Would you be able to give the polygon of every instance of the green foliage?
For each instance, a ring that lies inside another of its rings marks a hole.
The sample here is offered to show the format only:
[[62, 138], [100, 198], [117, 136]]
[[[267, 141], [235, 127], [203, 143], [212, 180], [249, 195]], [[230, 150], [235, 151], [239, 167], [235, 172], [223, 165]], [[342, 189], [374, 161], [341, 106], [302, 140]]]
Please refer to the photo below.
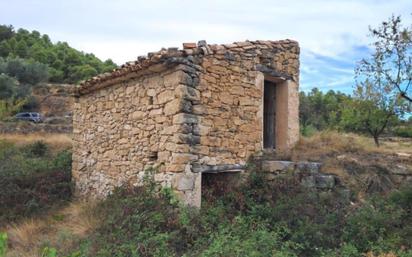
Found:
[[0, 120], [3, 120], [16, 113], [23, 109], [27, 102], [27, 98], [20, 99], [16, 99], [16, 100], [12, 98], [13, 99], [4, 100], [0, 100]]
[[49, 150], [47, 144], [42, 141], [37, 141], [24, 147], [23, 150], [25, 152], [26, 156], [33, 157], [45, 157]]
[[20, 83], [34, 85], [40, 82], [47, 81], [48, 77], [48, 69], [47, 65], [36, 61], [21, 59], [23, 58], [14, 58], [8, 57], [10, 58], [0, 58], [0, 72], [12, 77], [16, 78]]
[[300, 97], [299, 114], [300, 122], [302, 129], [302, 133], [306, 133], [310, 134], [310, 131], [317, 130], [334, 129], [338, 129], [342, 114], [342, 108], [346, 102], [351, 101], [351, 97], [343, 93], [331, 90], [326, 93], [321, 92], [317, 88], [313, 88], [309, 93], [300, 92], [299, 97]]
[[42, 253], [41, 257], [57, 257], [57, 250], [54, 248], [45, 247], [42, 252]]
[[379, 146], [379, 142], [378, 137], [390, 127], [400, 122], [395, 113], [389, 110], [384, 108], [380, 108], [374, 100], [363, 98], [359, 98], [361, 99], [356, 99], [346, 105], [343, 111], [342, 115], [341, 126], [344, 130], [370, 134], [375, 140], [376, 145]]
[[312, 136], [313, 135], [317, 132], [319, 131], [314, 127], [314, 126], [310, 124], [311, 125], [302, 126], [300, 127], [300, 131], [301, 135], [308, 137]]
[[[300, 92], [300, 111], [299, 115], [301, 127], [301, 135], [308, 136], [319, 130], [335, 129], [350, 132], [370, 134], [375, 140], [375, 142], [379, 143], [378, 139], [381, 134], [387, 132], [396, 125], [402, 123], [401, 117], [403, 116], [405, 109], [396, 103], [403, 100], [397, 99], [391, 103], [384, 93], [377, 93], [376, 87], [366, 87], [363, 83], [362, 86], [358, 86], [353, 97], [337, 92], [331, 91], [324, 93], [315, 88], [310, 93]], [[411, 126], [406, 126], [406, 129], [399, 129], [400, 135], [408, 135], [408, 128]], [[394, 130], [396, 136], [397, 130]]]
[[47, 79], [48, 75], [46, 65], [36, 62], [23, 60], [18, 58], [10, 58], [4, 59], [0, 57], [0, 121], [22, 110], [31, 110], [37, 106], [37, 100], [31, 95], [32, 85], [36, 84]]
[[[347, 221], [347, 225], [344, 229], [343, 239], [347, 242], [355, 246], [359, 251], [364, 252], [371, 250], [377, 250], [384, 252], [395, 249], [402, 246], [402, 239], [400, 235], [402, 231], [398, 228], [403, 225], [403, 218], [407, 217], [403, 209], [399, 208], [391, 203], [378, 198], [377, 198], [358, 210], [349, 217]], [[409, 238], [412, 236], [410, 233]], [[354, 235], [358, 235], [355, 238]]]
[[[54, 45], [47, 35], [42, 35], [37, 31], [30, 32], [21, 28], [16, 32], [12, 26], [0, 25], [0, 57], [19, 58], [24, 58], [33, 62], [40, 63], [46, 67], [48, 72], [50, 81], [55, 82], [75, 83], [100, 73], [113, 70], [116, 66], [110, 59], [104, 62], [100, 61], [97, 57], [92, 54], [87, 54], [79, 51], [71, 47], [65, 42], [58, 42]], [[40, 71], [34, 69], [32, 73], [32, 78], [35, 73]]]
[[245, 183], [229, 190], [222, 189], [219, 183], [214, 187], [204, 189], [208, 198], [203, 198], [202, 209], [198, 210], [180, 206], [175, 202], [171, 201], [173, 193], [169, 190], [158, 191], [149, 180], [151, 176], [147, 176], [145, 186], [136, 188], [119, 188], [95, 209], [96, 216], [102, 221], [97, 230], [86, 241], [87, 247], [74, 252], [80, 256], [307, 256], [316, 256], [357, 257], [371, 251], [377, 254], [393, 252], [400, 256], [409, 256], [412, 246], [409, 240], [412, 236], [410, 211], [412, 207], [412, 186], [406, 187], [386, 197], [376, 197], [355, 208], [346, 200], [340, 197], [338, 192], [317, 192], [301, 187], [299, 181], [287, 176], [268, 182], [261, 173], [252, 173]]
[[[17, 86], [18, 84], [16, 80], [4, 74], [1, 74], [0, 75], [0, 100], [7, 100], [14, 97], [16, 94], [17, 90]], [[0, 73], [1, 73], [1, 62], [0, 64]]]
[[22, 217], [26, 217], [47, 210], [65, 202], [71, 198], [71, 153], [66, 150], [54, 155], [48, 150], [48, 146], [41, 142], [36, 142], [32, 144], [18, 147], [11, 143], [0, 140], [0, 225], [5, 222], [14, 221]]
[[408, 138], [412, 138], [412, 124], [408, 125], [410, 126], [406, 126], [402, 127], [402, 126], [394, 128], [394, 133], [396, 136]]
[[14, 34], [14, 30], [13, 26], [9, 25], [10, 26], [0, 26], [0, 41], [6, 40], [12, 38]]
[[4, 257], [6, 253], [7, 249], [7, 240], [8, 238], [6, 233], [0, 233], [0, 257]]
[[355, 69], [357, 86], [355, 87], [354, 94], [356, 100], [352, 109], [347, 115], [353, 123], [358, 129], [362, 129], [374, 137], [376, 145], [379, 146], [379, 137], [387, 128], [391, 127], [392, 123], [398, 117], [402, 117], [405, 111], [410, 111], [412, 100], [410, 84], [412, 76], [412, 31], [408, 28], [402, 28], [400, 17], [392, 16], [387, 22], [383, 22], [381, 27], [374, 29], [370, 29], [371, 35], [374, 39], [373, 45], [373, 51], [370, 57], [360, 60]]

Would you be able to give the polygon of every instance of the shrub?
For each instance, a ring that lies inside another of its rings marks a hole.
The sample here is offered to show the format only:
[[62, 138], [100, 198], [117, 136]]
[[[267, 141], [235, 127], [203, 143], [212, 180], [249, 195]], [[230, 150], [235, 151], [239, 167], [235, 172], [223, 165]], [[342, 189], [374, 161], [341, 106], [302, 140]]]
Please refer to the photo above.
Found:
[[0, 224], [5, 222], [14, 221], [20, 218], [30, 216], [57, 206], [71, 199], [72, 186], [71, 181], [71, 155], [70, 151], [63, 151], [54, 156], [49, 152], [48, 147], [45, 143], [39, 141], [32, 144], [19, 147], [4, 141], [0, 141]]
[[27, 156], [30, 157], [45, 157], [49, 150], [47, 144], [42, 141], [37, 141], [35, 142], [30, 144], [24, 147], [24, 151], [25, 151]]
[[404, 127], [399, 127], [395, 129], [394, 128], [394, 133], [396, 136], [408, 138], [412, 138], [412, 126], [406, 126]]
[[408, 239], [412, 237], [410, 225], [411, 188], [403, 188], [387, 197], [373, 199], [355, 209], [349, 205], [346, 199], [340, 198], [337, 191], [322, 192], [305, 189], [293, 177], [285, 176], [268, 182], [261, 173], [252, 173], [244, 184], [218, 195], [213, 194], [216, 190], [207, 193], [200, 211], [180, 206], [176, 203], [172, 190], [166, 189], [158, 192], [150, 179], [146, 179], [146, 187], [116, 189], [114, 193], [101, 203], [95, 211], [102, 223], [84, 245], [88, 245], [79, 256], [322, 256], [351, 257], [360, 256], [368, 252], [382, 257], [392, 252], [399, 256], [407, 256], [412, 246]]
[[0, 257], [6, 256], [5, 255], [7, 250], [7, 234], [5, 233], [0, 233]]

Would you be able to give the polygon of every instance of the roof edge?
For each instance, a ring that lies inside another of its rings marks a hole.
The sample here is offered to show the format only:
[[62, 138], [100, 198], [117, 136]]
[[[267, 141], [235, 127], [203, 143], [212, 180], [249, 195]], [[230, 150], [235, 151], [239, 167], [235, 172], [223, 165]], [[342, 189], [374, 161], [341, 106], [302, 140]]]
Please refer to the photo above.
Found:
[[145, 56], [140, 56], [134, 61], [128, 62], [110, 72], [103, 73], [84, 81], [80, 82], [79, 85], [74, 88], [73, 93], [74, 96], [81, 96], [117, 83], [125, 81], [131, 78], [138, 77], [145, 74], [160, 72], [164, 68], [170, 68], [170, 65], [177, 64], [189, 64], [186, 62], [192, 62], [191, 56], [201, 56], [211, 54], [221, 49], [232, 50], [243, 47], [258, 45], [264, 45], [272, 48], [276, 46], [287, 44], [299, 45], [297, 41], [289, 39], [275, 41], [265, 40], [235, 42], [231, 44], [207, 44], [205, 40], [202, 40], [197, 43], [183, 43], [183, 49], [179, 49], [176, 47], [171, 47], [167, 49], [163, 48], [157, 52], [150, 52]]

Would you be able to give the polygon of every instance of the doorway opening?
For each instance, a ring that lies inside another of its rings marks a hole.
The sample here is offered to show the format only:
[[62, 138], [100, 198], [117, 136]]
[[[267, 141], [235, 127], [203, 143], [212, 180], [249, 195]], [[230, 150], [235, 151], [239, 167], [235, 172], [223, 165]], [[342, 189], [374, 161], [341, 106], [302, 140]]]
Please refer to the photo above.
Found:
[[263, 121], [263, 143], [264, 149], [276, 149], [276, 84], [273, 82], [265, 80], [264, 83], [264, 95], [263, 114], [264, 112]]

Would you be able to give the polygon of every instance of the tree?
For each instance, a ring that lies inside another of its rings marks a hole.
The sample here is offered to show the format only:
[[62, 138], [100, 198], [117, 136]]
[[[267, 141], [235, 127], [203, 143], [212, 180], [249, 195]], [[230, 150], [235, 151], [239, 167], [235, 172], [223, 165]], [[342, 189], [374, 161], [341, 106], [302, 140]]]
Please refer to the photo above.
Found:
[[[110, 60], [103, 62], [94, 55], [81, 52], [71, 47], [65, 42], [58, 42], [54, 44], [50, 39], [48, 35], [43, 35], [37, 31], [30, 32], [24, 29], [18, 29], [16, 33], [12, 26], [0, 26], [0, 57], [12, 59], [17, 59], [16, 57], [24, 58], [23, 62], [28, 63], [32, 61], [41, 63], [48, 66], [49, 80], [55, 82], [60, 82], [73, 83], [90, 77], [100, 73], [113, 70], [117, 66]], [[33, 68], [28, 71], [31, 79], [29, 83], [33, 84], [34, 82], [44, 80], [35, 78], [34, 71], [40, 71], [39, 77], [44, 78], [44, 69], [41, 67], [22, 66], [20, 60], [11, 64], [13, 72], [8, 72], [9, 76], [16, 77], [21, 82], [26, 83], [20, 79], [26, 79], [28, 76], [19, 76], [23, 74], [20, 68]], [[24, 75], [28, 75], [26, 72]]]
[[14, 29], [12, 25], [0, 25], [0, 41], [7, 40], [14, 36]]
[[351, 131], [370, 134], [373, 138], [376, 146], [379, 147], [380, 143], [379, 138], [386, 128], [392, 125], [397, 124], [399, 120], [396, 115], [392, 112], [385, 109], [379, 108], [373, 100], [367, 100], [360, 98], [356, 98], [352, 101], [347, 103], [342, 113], [342, 118], [340, 124], [342, 128], [348, 131]]
[[4, 74], [0, 74], [0, 100], [5, 100], [13, 97], [15, 94], [17, 90], [17, 84], [18, 84], [16, 80]]
[[370, 28], [371, 35], [375, 40], [373, 44], [375, 54], [379, 52], [379, 56], [373, 55], [371, 59], [363, 59], [358, 67], [365, 76], [373, 77], [377, 72], [381, 73], [380, 78], [387, 87], [388, 93], [392, 94], [396, 93], [410, 103], [411, 105], [412, 101], [412, 27], [403, 27], [400, 16], [392, 16], [388, 21], [382, 22], [382, 25], [376, 29]]
[[354, 91], [354, 101], [350, 107], [346, 110], [344, 122], [346, 127], [351, 125], [357, 130], [369, 133], [374, 139], [376, 146], [380, 147], [379, 138], [382, 133], [403, 115], [408, 106], [403, 98], [400, 97], [398, 93], [394, 91], [391, 83], [386, 80], [386, 75], [382, 68], [382, 58], [383, 54], [380, 49], [376, 49], [372, 59], [367, 62], [360, 62], [355, 70], [356, 74], [357, 85]]
[[38, 62], [32, 61], [28, 61], [24, 59], [18, 58], [8, 58], [6, 59], [0, 58], [0, 73], [4, 73], [9, 76], [14, 77], [21, 83], [34, 85], [38, 83], [43, 81], [47, 81], [48, 75], [48, 69], [47, 65]]
[[350, 100], [350, 96], [340, 92], [336, 92], [330, 89], [326, 94], [314, 87], [310, 92], [306, 93], [304, 92], [300, 92], [300, 102], [299, 109], [300, 123], [303, 130], [307, 128], [314, 128], [318, 130], [331, 129], [339, 129], [339, 124], [341, 117], [342, 107], [343, 103]]
[[28, 49], [27, 45], [25, 41], [22, 40], [18, 42], [16, 46], [15, 52], [17, 56], [22, 58], [26, 58], [28, 54]]

